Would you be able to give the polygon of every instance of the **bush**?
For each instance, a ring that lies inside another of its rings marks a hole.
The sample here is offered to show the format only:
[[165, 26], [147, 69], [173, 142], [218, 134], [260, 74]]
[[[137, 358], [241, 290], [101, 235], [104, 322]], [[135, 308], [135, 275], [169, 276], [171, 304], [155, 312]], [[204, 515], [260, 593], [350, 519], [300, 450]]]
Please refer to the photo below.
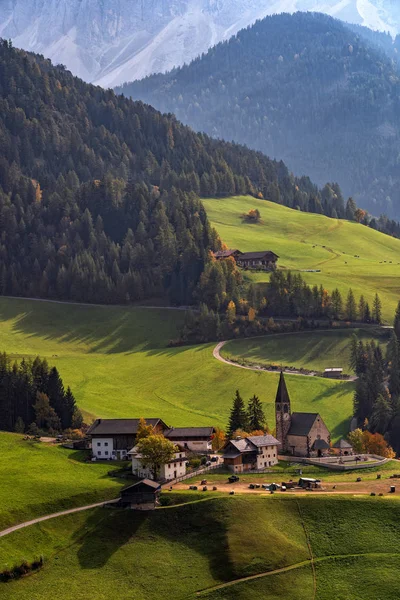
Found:
[[192, 468], [196, 469], [196, 468], [200, 467], [201, 463], [200, 459], [198, 458], [194, 458], [190, 460], [189, 464]]
[[15, 566], [11, 569], [6, 569], [0, 572], [0, 582], [7, 582], [12, 580], [17, 579], [31, 572], [39, 570], [43, 565], [43, 557], [38, 558], [31, 563], [24, 561], [19, 565]]
[[163, 495], [161, 495], [159, 499], [159, 502], [160, 506], [169, 506], [173, 504], [173, 501], [171, 497]]

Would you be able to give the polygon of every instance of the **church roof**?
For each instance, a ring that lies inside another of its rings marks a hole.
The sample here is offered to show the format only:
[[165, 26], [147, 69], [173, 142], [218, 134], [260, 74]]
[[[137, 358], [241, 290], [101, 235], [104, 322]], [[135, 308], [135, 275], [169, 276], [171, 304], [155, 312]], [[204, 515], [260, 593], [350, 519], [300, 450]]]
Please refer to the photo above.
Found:
[[330, 447], [330, 446], [325, 440], [321, 439], [318, 439], [314, 441], [313, 448], [315, 450], [322, 450], [329, 449]]
[[276, 403], [290, 403], [290, 400], [285, 380], [283, 372], [281, 370], [278, 388], [276, 396]]
[[298, 413], [294, 412], [296, 413], [292, 413], [291, 420], [291, 425], [289, 430], [288, 435], [304, 436], [308, 435], [317, 417], [319, 416], [318, 413]]

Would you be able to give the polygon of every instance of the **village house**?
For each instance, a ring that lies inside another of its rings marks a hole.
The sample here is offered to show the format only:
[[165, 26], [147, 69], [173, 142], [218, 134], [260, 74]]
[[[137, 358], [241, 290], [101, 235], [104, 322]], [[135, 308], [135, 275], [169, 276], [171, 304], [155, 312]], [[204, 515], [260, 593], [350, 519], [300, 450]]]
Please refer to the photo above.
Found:
[[[106, 460], [126, 459], [129, 451], [135, 445], [136, 437], [140, 419], [96, 419], [89, 429], [87, 433], [91, 440], [92, 453], [94, 458]], [[169, 428], [160, 418], [150, 418], [146, 420], [147, 425], [151, 425], [155, 434], [164, 434]]]
[[291, 403], [283, 373], [281, 372], [276, 398], [275, 406], [276, 418], [276, 434], [281, 446], [282, 452], [286, 452], [295, 456], [310, 457], [320, 457], [325, 456], [329, 453], [330, 447], [330, 433], [321, 416], [317, 413], [296, 413], [291, 411]]
[[120, 494], [120, 498], [118, 505], [124, 508], [132, 508], [136, 510], [154, 510], [158, 504], [158, 499], [161, 492], [161, 485], [158, 483], [148, 479], [144, 479], [122, 490]]
[[241, 473], [254, 470], [262, 470], [272, 466], [278, 463], [278, 451], [279, 441], [271, 435], [265, 435], [263, 436], [253, 436], [229, 441], [225, 446], [223, 456], [224, 466], [235, 473]]
[[[169, 481], [180, 477], [186, 474], [186, 465], [188, 461], [184, 449], [177, 446], [174, 458], [166, 464], [161, 465], [159, 477], [159, 481]], [[153, 474], [150, 468], [143, 465], [141, 454], [138, 451], [136, 446], [128, 454], [132, 460], [132, 474], [139, 478], [153, 479]]]
[[261, 251], [259, 252], [253, 252], [241, 253], [238, 257], [236, 261], [239, 266], [246, 269], [256, 269], [270, 271], [276, 270], [277, 262], [279, 257], [271, 251]]
[[212, 441], [215, 431], [213, 427], [187, 427], [181, 428], [172, 428], [167, 432], [165, 433], [165, 437], [174, 443], [190, 451], [200, 453], [206, 453], [206, 454], [212, 450]]
[[239, 257], [243, 253], [239, 250], [235, 249], [230, 249], [232, 250], [228, 250], [218, 251], [214, 253], [214, 257], [218, 260], [226, 259], [227, 258], [232, 257], [237, 261]]

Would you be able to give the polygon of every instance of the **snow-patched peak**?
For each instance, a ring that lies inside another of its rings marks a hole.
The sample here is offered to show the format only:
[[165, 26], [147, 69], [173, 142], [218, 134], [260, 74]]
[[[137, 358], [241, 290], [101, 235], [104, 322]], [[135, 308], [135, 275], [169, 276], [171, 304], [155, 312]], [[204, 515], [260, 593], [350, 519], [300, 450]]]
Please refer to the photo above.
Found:
[[389, 31], [394, 35], [400, 31], [400, 0], [0, 0], [0, 36], [12, 39], [15, 46], [40, 53], [58, 63], [64, 64], [75, 74], [86, 80], [110, 87], [157, 72], [163, 72], [191, 60], [219, 41], [227, 39], [241, 29], [270, 14], [300, 10], [310, 10], [324, 12], [350, 22], [362, 24], [372, 28]]

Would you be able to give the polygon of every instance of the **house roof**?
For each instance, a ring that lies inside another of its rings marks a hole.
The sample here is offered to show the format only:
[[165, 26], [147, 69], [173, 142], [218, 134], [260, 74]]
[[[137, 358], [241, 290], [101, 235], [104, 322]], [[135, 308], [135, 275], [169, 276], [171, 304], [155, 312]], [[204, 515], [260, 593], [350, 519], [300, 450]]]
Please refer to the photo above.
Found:
[[144, 479], [132, 485], [125, 488], [121, 491], [121, 494], [128, 493], [126, 492], [133, 493], [137, 492], [139, 493], [145, 488], [151, 491], [156, 491], [162, 487], [158, 482], [148, 479]]
[[166, 434], [165, 432], [165, 437], [178, 440], [182, 438], [189, 438], [191, 437], [196, 438], [203, 437], [209, 439], [213, 435], [214, 431], [214, 427], [185, 427], [179, 428], [171, 428]]
[[243, 260], [261, 259], [267, 256], [272, 257], [279, 258], [279, 256], [274, 253], [273, 252], [268, 250], [269, 251], [248, 252], [242, 253], [240, 256], [240, 260], [245, 259]]
[[283, 373], [281, 370], [280, 376], [276, 398], [275, 402], [278, 403], [290, 403], [290, 399], [286, 384], [285, 378]]
[[322, 450], [329, 449], [330, 447], [330, 446], [325, 440], [321, 439], [317, 439], [314, 441], [313, 448], [316, 450]]
[[247, 438], [251, 443], [258, 447], [272, 446], [279, 445], [280, 443], [274, 436], [267, 434], [269, 435], [259, 436], [251, 436]]
[[[140, 419], [97, 419], [88, 430], [87, 435], [136, 435], [139, 425]], [[150, 418], [146, 420], [146, 424], [155, 427], [160, 424], [167, 429], [167, 425], [159, 418]]]
[[296, 413], [292, 413], [291, 420], [291, 425], [289, 430], [288, 435], [307, 436], [313, 425], [316, 419], [320, 415], [317, 413], [298, 413], [294, 412]]
[[346, 440], [342, 438], [336, 442], [333, 446], [333, 448], [341, 449], [352, 448], [352, 445]]
[[239, 255], [243, 254], [237, 249], [227, 249], [229, 250], [218, 251], [214, 253], [214, 256], [217, 258], [227, 258], [231, 256], [236, 253], [241, 254]]
[[239, 453], [249, 452], [253, 452], [256, 450], [256, 446], [250, 442], [248, 438], [242, 438], [238, 440], [230, 440], [230, 442], [229, 443], [233, 445]]

